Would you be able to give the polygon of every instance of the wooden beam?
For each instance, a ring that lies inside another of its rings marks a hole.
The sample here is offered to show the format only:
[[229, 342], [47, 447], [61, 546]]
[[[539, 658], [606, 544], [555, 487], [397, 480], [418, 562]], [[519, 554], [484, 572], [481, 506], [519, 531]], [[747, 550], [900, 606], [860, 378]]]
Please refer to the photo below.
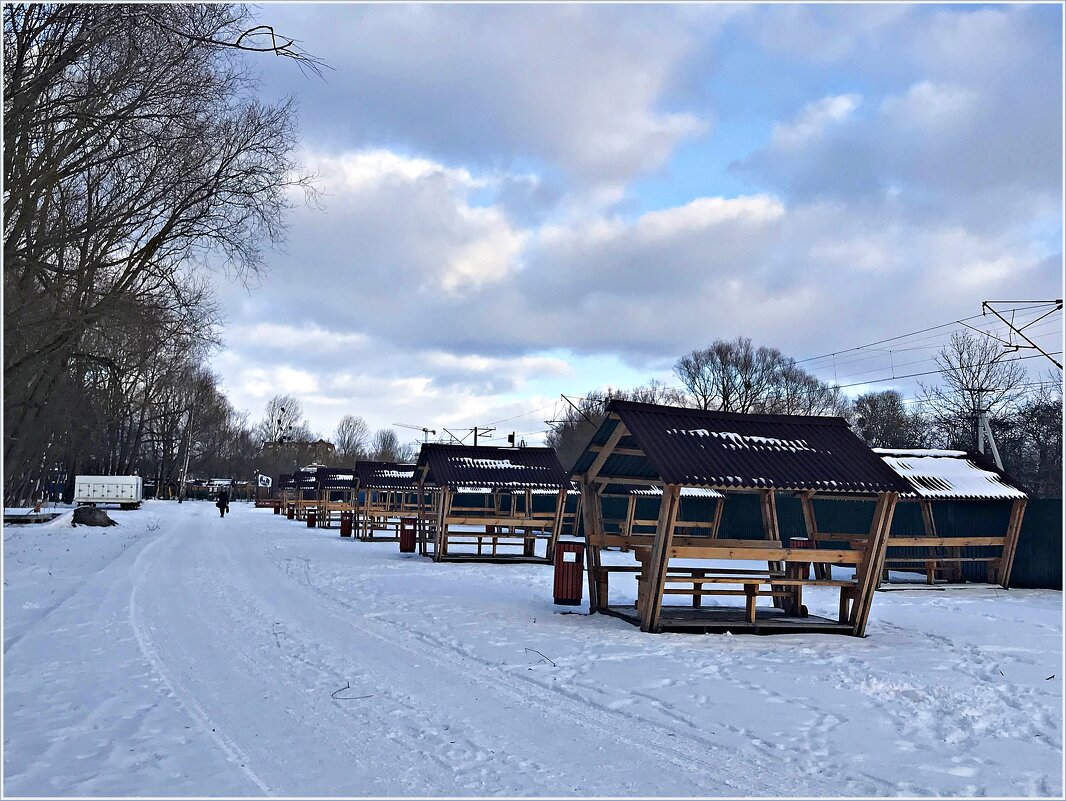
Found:
[[856, 572], [857, 585], [852, 606], [853, 633], [857, 636], [864, 636], [874, 596], [883, 570], [894, 512], [898, 496], [896, 492], [886, 492], [879, 498], [871, 525], [869, 542], [867, 546], [866, 559]]
[[996, 565], [996, 579], [1003, 588], [1008, 589], [1011, 572], [1021, 528], [1028, 499], [1022, 498], [1014, 501], [1002, 552], [1000, 559]]
[[725, 498], [722, 497], [717, 499], [715, 511], [711, 527], [711, 533], [710, 535], [712, 539], [717, 539], [719, 534], [720, 526], [724, 508]]
[[[767, 540], [780, 543], [780, 531], [776, 505], [776, 496], [774, 490], [770, 489], [760, 490], [760, 505], [764, 535]], [[772, 571], [781, 571], [780, 563], [770, 562], [767, 567]], [[780, 609], [783, 605], [781, 599], [775, 596], [772, 604]]]
[[[645, 457], [646, 455], [642, 449], [636, 448], [632, 448], [614, 447], [611, 452], [615, 454]], [[588, 450], [598, 453], [607, 449], [606, 445], [602, 446], [596, 445], [589, 445]]]
[[619, 420], [616, 424], [615, 428], [587, 471], [583, 474], [586, 480], [592, 480], [596, 478], [612, 451], [618, 444], [622, 437], [628, 434], [628, 431], [623, 423]]
[[612, 484], [651, 486], [656, 486], [661, 487], [665, 485], [661, 480], [651, 477], [623, 476], [597, 476], [592, 480], [597, 484], [601, 485]]
[[[601, 574], [599, 569], [601, 565], [599, 539], [604, 536], [600, 498], [591, 482], [583, 479], [580, 483], [580, 504], [584, 524], [587, 577], [589, 593], [590, 614], [599, 612], [602, 599], [606, 607], [607, 581], [606, 575]], [[604, 586], [602, 592], [600, 587], [601, 581]]]
[[641, 614], [642, 621], [641, 630], [647, 632], [654, 632], [658, 630], [663, 597], [664, 581], [668, 568], [674, 524], [678, 510], [680, 494], [680, 485], [666, 485], [664, 489], [660, 505], [659, 521], [656, 529], [655, 540], [650, 559], [642, 579], [647, 582]]

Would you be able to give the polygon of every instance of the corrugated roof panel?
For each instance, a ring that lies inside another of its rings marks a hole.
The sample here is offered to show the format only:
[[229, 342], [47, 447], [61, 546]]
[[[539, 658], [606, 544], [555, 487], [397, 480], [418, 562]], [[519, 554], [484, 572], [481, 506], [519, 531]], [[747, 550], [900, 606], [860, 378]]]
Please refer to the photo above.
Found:
[[[617, 414], [646, 456], [610, 456], [601, 472], [601, 477], [626, 476], [655, 478], [669, 484], [728, 489], [813, 490], [824, 493], [870, 494], [887, 491], [905, 492], [910, 488], [850, 430], [844, 418], [784, 415], [749, 415], [618, 401], [612, 401], [607, 410]], [[574, 475], [586, 471], [597, 454], [587, 449], [575, 466]], [[607, 420], [591, 441], [596, 444], [604, 444], [613, 430], [613, 421]]]
[[317, 487], [321, 490], [343, 490], [354, 489], [356, 477], [353, 467], [339, 467], [335, 468], [321, 467], [317, 471]]
[[504, 488], [548, 488], [557, 489], [571, 486], [553, 448], [507, 448], [488, 446], [468, 446], [427, 443], [422, 445], [416, 471], [428, 466], [427, 481], [438, 486]]
[[929, 499], [986, 500], [1027, 498], [1027, 494], [983, 455], [971, 452], [923, 449], [873, 449], [886, 464], [910, 484], [912, 490], [908, 495]]
[[379, 461], [361, 461], [356, 463], [355, 469], [360, 489], [401, 490], [412, 490], [417, 488], [417, 483], [414, 479], [414, 465]]

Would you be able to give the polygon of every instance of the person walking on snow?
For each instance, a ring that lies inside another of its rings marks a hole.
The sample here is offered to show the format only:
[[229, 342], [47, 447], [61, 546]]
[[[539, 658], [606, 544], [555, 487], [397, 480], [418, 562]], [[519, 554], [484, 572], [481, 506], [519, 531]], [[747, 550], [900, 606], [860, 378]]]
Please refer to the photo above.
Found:
[[229, 509], [229, 490], [224, 488], [219, 491], [216, 505], [219, 509], [220, 513], [220, 517], [224, 518], [225, 514]]

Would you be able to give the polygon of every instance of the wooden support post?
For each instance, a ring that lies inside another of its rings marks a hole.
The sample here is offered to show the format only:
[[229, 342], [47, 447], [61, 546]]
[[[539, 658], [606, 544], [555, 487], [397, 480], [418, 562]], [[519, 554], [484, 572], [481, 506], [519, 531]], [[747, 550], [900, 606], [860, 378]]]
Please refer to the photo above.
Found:
[[[764, 535], [766, 539], [776, 542], [781, 541], [778, 517], [776, 507], [776, 497], [773, 489], [764, 489], [759, 491]], [[777, 595], [772, 595], [772, 602], [775, 607], [780, 608], [784, 606], [783, 598]], [[769, 571], [781, 571], [781, 563], [775, 561], [767, 562]], [[771, 591], [779, 589], [771, 584]]]
[[857, 585], [850, 615], [850, 621], [853, 625], [853, 634], [860, 637], [865, 636], [865, 631], [875, 592], [879, 583], [884, 564], [894, 512], [899, 494], [891, 491], [879, 494], [872, 521], [863, 559], [856, 572]]
[[546, 548], [546, 558], [549, 563], [553, 562], [554, 554], [561, 531], [565, 514], [565, 509], [567, 498], [567, 490], [565, 486], [560, 491], [557, 498], [555, 514], [553, 518], [552, 526]]
[[990, 563], [990, 568], [996, 572], [990, 577], [990, 581], [999, 583], [1004, 589], [1008, 588], [1011, 572], [1021, 528], [1028, 499], [1023, 498], [1014, 500], [1002, 551], [999, 561]]
[[747, 622], [754, 624], [756, 615], [756, 597], [757, 586], [753, 584], [745, 584], [744, 587], [746, 599], [745, 600], [745, 612]]
[[442, 487], [440, 509], [437, 520], [437, 529], [435, 545], [434, 561], [439, 562], [447, 555], [447, 545], [448, 531], [447, 520], [450, 513], [453, 495], [453, 491], [451, 487]]
[[[600, 547], [594, 544], [604, 533], [600, 503], [600, 497], [592, 483], [583, 479], [580, 484], [580, 505], [584, 523], [586, 562], [589, 593], [590, 614], [598, 612], [601, 606], [606, 606], [607, 578], [601, 574]], [[601, 581], [604, 586], [601, 594], [600, 587]]]
[[[814, 491], [800, 493], [799, 498], [804, 518], [805, 528], [808, 538], [812, 540], [812, 547], [817, 548], [818, 527], [814, 507]], [[829, 579], [831, 575], [831, 567], [824, 563], [814, 563], [814, 576], [818, 579]]]
[[663, 491], [653, 548], [645, 575], [648, 581], [644, 599], [644, 607], [641, 611], [641, 630], [647, 632], [658, 632], [663, 596], [663, 592], [669, 561], [669, 555], [678, 509], [680, 494], [680, 485], [665, 485]]
[[712, 522], [711, 533], [710, 535], [713, 540], [718, 538], [720, 526], [724, 508], [725, 498], [722, 497], [717, 500], [714, 516]]

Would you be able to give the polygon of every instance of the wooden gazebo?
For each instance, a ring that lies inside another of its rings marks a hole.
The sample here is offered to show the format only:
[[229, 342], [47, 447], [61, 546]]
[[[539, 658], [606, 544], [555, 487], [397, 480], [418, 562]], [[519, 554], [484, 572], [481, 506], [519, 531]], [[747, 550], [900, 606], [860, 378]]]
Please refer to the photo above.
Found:
[[278, 476], [276, 484], [276, 496], [275, 501], [281, 504], [281, 509], [284, 514], [288, 504], [294, 502], [295, 498], [295, 481], [292, 473], [283, 473]]
[[397, 541], [402, 520], [409, 518], [413, 522], [418, 512], [417, 486], [413, 478], [415, 465], [380, 461], [358, 461], [355, 467], [359, 499], [356, 512], [356, 536], [362, 541]]
[[[749, 415], [689, 409], [614, 400], [608, 405], [606, 418], [575, 465], [571, 475], [580, 483], [591, 611], [614, 615], [640, 626], [643, 631], [830, 632], [863, 636], [883, 563], [897, 497], [910, 487], [850, 431], [844, 418], [779, 415]], [[788, 547], [781, 542], [775, 493], [796, 493], [807, 505], [816, 498], [870, 499], [876, 501], [867, 530], [848, 535], [851, 547], [823, 548], [815, 539], [804, 543], [810, 547]], [[717, 535], [723, 504], [736, 493], [756, 493], [760, 500], [762, 531], [749, 538], [723, 539]], [[648, 521], [611, 531], [604, 522], [604, 502], [629, 503], [632, 488], [651, 485], [661, 490], [653, 531]], [[837, 619], [810, 615], [801, 600], [804, 587], [827, 587], [840, 591]], [[619, 572], [638, 573], [636, 605], [609, 598], [609, 575]], [[685, 513], [683, 489], [700, 488], [723, 495], [722, 503], [700, 498], [702, 514]], [[604, 562], [602, 551], [612, 545], [633, 552], [637, 567]], [[833, 579], [830, 572], [810, 576], [810, 565], [841, 565], [853, 569], [853, 575]], [[745, 599], [744, 608], [703, 605], [707, 596], [737, 596]], [[689, 596], [692, 606], [664, 605], [664, 597]], [[756, 615], [756, 603], [763, 596], [775, 604]]]
[[[419, 519], [419, 529], [423, 542], [422, 553], [428, 553], [427, 534], [433, 534], [432, 555], [435, 561], [522, 562], [551, 563], [562, 525], [570, 483], [552, 448], [510, 448], [427, 443], [422, 446], [414, 473], [423, 501]], [[538, 542], [544, 542], [543, 550], [538, 552]]]
[[312, 465], [301, 468], [293, 473], [295, 514], [297, 520], [305, 520], [307, 511], [318, 508], [319, 500], [317, 479], [319, 465]]
[[[886, 580], [888, 570], [925, 573], [928, 585], [937, 581], [960, 582], [965, 579], [964, 566], [985, 563], [984, 578], [988, 583], [1008, 587], [1013, 563], [1028, 497], [1025, 491], [984, 454], [978, 452], [926, 449], [877, 449], [873, 451], [910, 486], [909, 491], [900, 495], [900, 501], [918, 503], [921, 509], [923, 528], [922, 536], [892, 535], [888, 541], [889, 552], [886, 558]], [[983, 502], [1009, 508], [1005, 529], [999, 533], [986, 530], [961, 535], [943, 536], [937, 530], [936, 511], [957, 503], [974, 505]]]
[[317, 527], [331, 529], [335, 516], [339, 522], [341, 513], [350, 512], [354, 515], [357, 499], [357, 481], [354, 467], [321, 467], [317, 469], [316, 486], [318, 494], [317, 517]]

